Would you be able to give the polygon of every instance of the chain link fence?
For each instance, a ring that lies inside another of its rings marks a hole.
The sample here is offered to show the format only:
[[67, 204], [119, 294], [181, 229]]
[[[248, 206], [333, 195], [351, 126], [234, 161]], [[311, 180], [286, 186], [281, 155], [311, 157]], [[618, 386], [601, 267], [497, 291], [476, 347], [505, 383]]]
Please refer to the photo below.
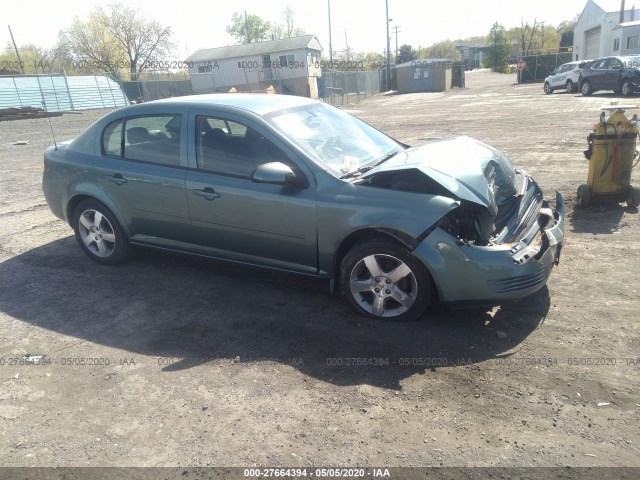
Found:
[[[63, 74], [33, 75], [16, 75], [0, 76], [0, 108], [35, 108], [50, 112], [57, 112], [95, 108], [115, 108], [127, 105], [133, 102], [146, 102], [163, 98], [205, 93], [226, 92], [229, 88], [220, 88], [216, 83], [214, 75], [205, 73], [189, 75], [185, 72], [169, 76], [148, 72], [136, 81], [113, 80], [108, 74], [79, 76], [67, 76]], [[318, 77], [318, 96], [326, 102], [342, 106], [361, 101], [381, 91], [381, 71], [344, 71], [330, 70], [323, 72], [322, 77]], [[255, 85], [239, 86], [238, 91], [245, 91], [290, 94], [304, 92], [295, 92], [285, 86], [280, 78], [270, 78]], [[268, 84], [268, 92], [262, 86]]]
[[544, 80], [547, 76], [551, 75], [557, 66], [570, 62], [572, 59], [572, 52], [563, 52], [561, 53], [551, 53], [543, 55], [520, 55], [519, 58], [524, 61], [526, 65], [524, 69], [518, 71], [518, 83], [523, 83], [540, 81]]
[[336, 105], [344, 106], [354, 102], [358, 102], [363, 100], [370, 96], [380, 93], [381, 87], [380, 71], [339, 71], [331, 70], [323, 72], [323, 76], [319, 78], [319, 96], [326, 102]]

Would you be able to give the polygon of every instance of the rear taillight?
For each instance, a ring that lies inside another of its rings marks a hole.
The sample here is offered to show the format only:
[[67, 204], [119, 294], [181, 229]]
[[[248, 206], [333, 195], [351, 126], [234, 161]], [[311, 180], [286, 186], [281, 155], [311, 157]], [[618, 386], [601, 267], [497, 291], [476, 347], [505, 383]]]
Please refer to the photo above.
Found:
[[582, 69], [575, 69], [574, 72], [579, 75], [580, 74], [582, 73]]

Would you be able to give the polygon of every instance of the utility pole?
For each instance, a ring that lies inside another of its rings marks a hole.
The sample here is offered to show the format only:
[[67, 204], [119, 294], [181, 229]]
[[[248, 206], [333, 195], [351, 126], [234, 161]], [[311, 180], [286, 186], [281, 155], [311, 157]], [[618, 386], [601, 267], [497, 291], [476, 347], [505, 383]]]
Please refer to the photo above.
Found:
[[494, 25], [494, 72], [498, 71], [498, 59], [499, 51], [498, 53], [497, 34], [497, 21]]
[[327, 0], [328, 10], [329, 35], [329, 61], [330, 69], [333, 68], [332, 44], [331, 20], [331, 13], [330, 0]]
[[546, 22], [547, 21], [542, 21], [540, 22], [541, 26], [541, 50], [545, 49], [544, 48], [544, 25]]
[[251, 41], [249, 35], [249, 27], [247, 14], [245, 9], [244, 13], [245, 19], [245, 33], [247, 42], [245, 43], [251, 43]]
[[387, 71], [387, 89], [391, 91], [391, 74], [390, 67], [391, 69], [390, 60], [390, 42], [389, 21], [390, 23], [389, 17], [388, 0], [385, 0], [386, 8], [386, 35]]
[[15, 50], [15, 52], [20, 69], [22, 74], [25, 74], [23, 64], [20, 58], [18, 49], [16, 44], [11, 30], [10, 25], [8, 25], [8, 27], [13, 45]]
[[395, 50], [396, 64], [398, 64], [398, 57], [399, 53], [398, 42], [398, 34], [400, 26], [397, 25], [392, 28], [395, 30]]
[[345, 34], [346, 56], [346, 59], [348, 65], [350, 61], [350, 50], [348, 42], [347, 34], [347, 30], [346, 27], [344, 32]]

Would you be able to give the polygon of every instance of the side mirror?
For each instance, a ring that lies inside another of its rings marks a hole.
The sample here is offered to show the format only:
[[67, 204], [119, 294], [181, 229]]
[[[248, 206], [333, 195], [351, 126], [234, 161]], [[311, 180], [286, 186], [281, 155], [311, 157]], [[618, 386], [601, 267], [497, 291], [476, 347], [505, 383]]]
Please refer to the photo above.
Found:
[[253, 172], [251, 178], [252, 182], [280, 185], [296, 185], [298, 182], [297, 177], [290, 167], [280, 162], [270, 162], [258, 166]]

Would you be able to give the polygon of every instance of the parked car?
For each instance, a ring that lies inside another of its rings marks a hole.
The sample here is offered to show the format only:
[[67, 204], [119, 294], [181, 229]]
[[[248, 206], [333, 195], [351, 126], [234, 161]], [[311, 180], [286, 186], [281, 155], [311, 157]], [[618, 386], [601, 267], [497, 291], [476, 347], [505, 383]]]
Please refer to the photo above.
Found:
[[596, 59], [591, 64], [583, 67], [580, 77], [579, 84], [582, 95], [587, 96], [598, 90], [612, 90], [617, 94], [621, 93], [627, 97], [640, 90], [640, 56], [628, 56], [624, 57], [614, 56]]
[[[492, 305], [531, 294], [543, 286], [559, 256], [564, 237], [563, 197], [556, 193], [556, 211], [547, 204], [537, 183], [523, 170], [515, 169], [500, 151], [468, 137], [453, 138], [414, 147], [404, 145], [344, 111], [314, 100], [286, 95], [218, 94], [162, 100], [121, 108], [98, 121], [72, 141], [45, 150], [43, 188], [50, 210], [73, 228], [78, 243], [87, 256], [101, 265], [122, 263], [133, 245], [169, 250], [332, 280], [356, 310], [371, 317], [401, 320], [418, 318], [435, 299], [445, 303]], [[226, 301], [216, 294], [211, 301]]]
[[551, 75], [545, 78], [544, 85], [544, 92], [550, 95], [553, 91], [561, 89], [571, 93], [578, 91], [579, 77], [582, 70], [580, 66], [585, 62], [575, 61], [558, 66]]

